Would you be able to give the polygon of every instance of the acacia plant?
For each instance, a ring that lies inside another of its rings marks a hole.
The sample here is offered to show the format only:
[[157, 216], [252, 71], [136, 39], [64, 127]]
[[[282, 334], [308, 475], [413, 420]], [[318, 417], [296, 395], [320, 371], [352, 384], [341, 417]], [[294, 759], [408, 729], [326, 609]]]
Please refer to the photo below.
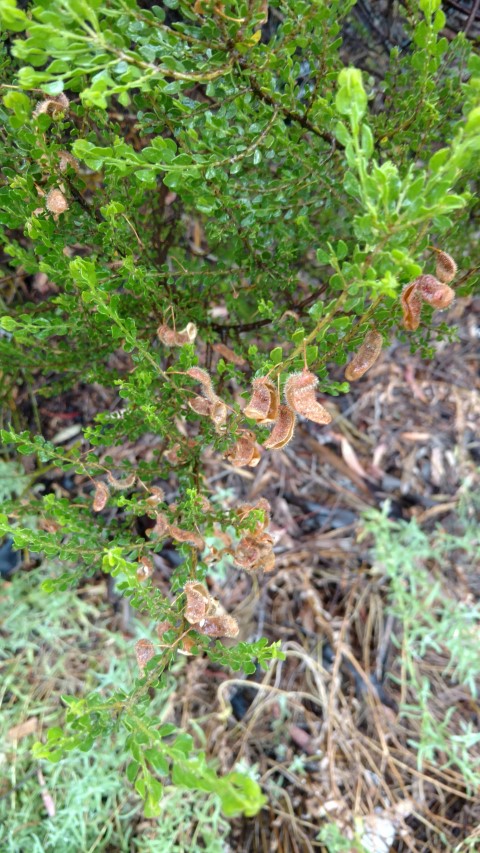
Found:
[[[347, 394], [395, 335], [428, 358], [436, 340], [455, 334], [437, 314], [472, 287], [476, 261], [468, 220], [475, 215], [474, 192], [480, 140], [480, 60], [461, 36], [448, 43], [439, 0], [412, 0], [403, 9], [404, 45], [393, 49], [373, 77], [344, 61], [341, 34], [354, 0], [168, 0], [157, 6], [130, 0], [42, 0], [18, 7], [13, 0], [1, 0], [2, 43], [0, 220], [2, 224], [2, 435], [6, 453], [32, 455], [30, 488], [4, 506], [0, 531], [60, 568], [44, 585], [53, 595], [100, 570], [119, 578], [117, 587], [151, 623], [151, 638], [136, 645], [140, 675], [132, 692], [64, 698], [67, 708], [66, 730], [52, 729], [35, 754], [57, 761], [70, 748], [90, 749], [96, 740], [124, 727], [132, 757], [127, 776], [145, 800], [147, 815], [159, 814], [163, 777], [180, 786], [219, 793], [226, 815], [256, 813], [264, 801], [258, 783], [239, 772], [220, 777], [187, 735], [149, 715], [149, 697], [179, 653], [208, 655], [212, 660], [247, 673], [282, 653], [276, 643], [237, 641], [243, 627], [212, 598], [206, 581], [220, 558], [246, 572], [273, 572], [275, 563], [268, 502], [227, 507], [211, 500], [203, 461], [250, 467], [287, 445], [303, 417], [318, 431], [333, 418], [328, 399]], [[33, 400], [101, 388], [116, 405], [94, 415], [76, 443], [66, 449], [45, 439], [35, 405], [31, 422], [13, 407], [18, 386], [31, 388]], [[153, 555], [171, 540], [181, 559], [171, 574], [169, 596], [152, 583]], [[82, 485], [71, 499], [40, 488], [46, 468], [77, 474]], [[31, 289], [40, 274], [41, 292]]]

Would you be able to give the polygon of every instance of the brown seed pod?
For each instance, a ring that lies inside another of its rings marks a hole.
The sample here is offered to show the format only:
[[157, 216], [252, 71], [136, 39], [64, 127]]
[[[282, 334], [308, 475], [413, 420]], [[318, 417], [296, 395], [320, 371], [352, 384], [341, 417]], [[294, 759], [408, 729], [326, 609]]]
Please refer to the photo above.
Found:
[[212, 403], [204, 397], [196, 396], [188, 401], [188, 406], [197, 414], [210, 417], [212, 409]]
[[211, 419], [217, 428], [220, 429], [224, 427], [227, 417], [228, 410], [226, 405], [219, 397], [215, 397], [211, 404], [211, 411], [210, 415]]
[[289, 407], [295, 412], [318, 424], [325, 425], [331, 422], [332, 417], [326, 409], [315, 399], [315, 389], [319, 379], [312, 373], [305, 368], [302, 373], [289, 375], [285, 385], [285, 398]]
[[186, 607], [184, 613], [185, 619], [191, 624], [197, 623], [211, 612], [213, 606], [213, 602], [207, 588], [199, 582], [195, 581], [190, 581], [185, 584], [184, 590], [186, 597]]
[[217, 343], [212, 345], [212, 349], [227, 361], [228, 361], [238, 366], [241, 366], [245, 364], [245, 359], [241, 356], [236, 353], [226, 345], [222, 343]]
[[279, 450], [288, 444], [293, 437], [296, 420], [295, 414], [288, 406], [280, 405], [279, 407], [278, 416], [271, 433], [263, 445], [265, 449]]
[[189, 544], [201, 551], [203, 551], [205, 547], [204, 539], [195, 531], [184, 530], [174, 525], [170, 525], [169, 529], [169, 533], [172, 538], [179, 542]]
[[154, 507], [163, 502], [165, 498], [164, 492], [162, 488], [154, 486], [150, 486], [150, 497], [147, 498], [146, 503], [150, 506]]
[[156, 516], [155, 524], [153, 528], [149, 529], [148, 534], [150, 537], [155, 536], [159, 538], [163, 538], [168, 535], [169, 531], [169, 523], [167, 517], [162, 513], [158, 513]]
[[107, 474], [107, 478], [110, 484], [113, 488], [117, 490], [121, 490], [128, 489], [134, 486], [136, 479], [136, 474], [132, 473], [122, 480], [116, 479], [109, 471]]
[[245, 430], [242, 435], [238, 438], [236, 442], [225, 454], [225, 458], [234, 465], [238, 467], [255, 467], [260, 460], [260, 453], [255, 443], [255, 436], [251, 431]]
[[157, 330], [157, 335], [162, 343], [167, 346], [182, 346], [188, 343], [193, 343], [196, 337], [198, 329], [194, 323], [189, 322], [183, 330], [177, 331], [168, 327], [166, 324], [161, 324]]
[[451, 304], [455, 296], [454, 290], [446, 284], [439, 281], [433, 276], [429, 275], [421, 275], [418, 280], [418, 289], [422, 299], [435, 308], [440, 309], [445, 309]]
[[73, 169], [78, 174], [80, 170], [80, 164], [78, 160], [69, 152], [65, 150], [60, 150], [56, 153], [59, 159], [59, 168], [61, 172], [65, 172], [70, 164]]
[[143, 581], [148, 579], [154, 573], [154, 568], [152, 560], [146, 557], [141, 557], [139, 560], [139, 565], [136, 572], [136, 576], [139, 581]]
[[233, 616], [226, 614], [215, 616], [207, 617], [198, 622], [200, 623], [191, 626], [198, 632], [213, 638], [233, 638], [237, 636], [239, 632], [239, 626]]
[[418, 287], [419, 277], [403, 288], [401, 295], [401, 304], [403, 316], [403, 323], [405, 330], [414, 331], [418, 328], [420, 323], [421, 307], [422, 302]]
[[213, 389], [211, 377], [207, 371], [199, 367], [192, 367], [187, 370], [186, 374], [197, 381], [202, 385], [203, 391], [206, 397], [212, 402], [218, 399]]
[[271, 517], [271, 507], [267, 499], [261, 497], [256, 504], [242, 504], [237, 507], [236, 513], [240, 521], [244, 521], [250, 514], [253, 510], [262, 510], [264, 518], [263, 517], [263, 522], [258, 522], [255, 532], [257, 533], [261, 532], [269, 525]]
[[437, 249], [433, 249], [436, 253], [436, 276], [438, 280], [444, 284], [447, 284], [452, 281], [456, 274], [457, 270], [457, 265], [453, 258], [447, 253]]
[[233, 555], [235, 564], [240, 567], [248, 571], [254, 571], [263, 569], [268, 566], [267, 570], [270, 571], [274, 564], [274, 557], [272, 562], [273, 547], [274, 541], [272, 536], [266, 532], [259, 532], [257, 533], [249, 533], [242, 537]]
[[47, 210], [53, 213], [57, 217], [68, 210], [69, 206], [63, 193], [58, 188], [53, 188], [47, 194], [45, 202]]
[[148, 639], [140, 639], [135, 645], [135, 652], [138, 665], [141, 672], [143, 673], [146, 665], [155, 655], [155, 650], [153, 644]]
[[103, 510], [106, 504], [110, 494], [108, 488], [105, 483], [99, 481], [95, 483], [96, 488], [95, 489], [93, 504], [93, 509], [95, 512], [99, 512]]
[[271, 423], [277, 419], [280, 402], [278, 392], [272, 381], [267, 377], [259, 377], [253, 380], [252, 385], [253, 391], [252, 396], [244, 411], [245, 417], [251, 418], [262, 424]]
[[34, 118], [42, 114], [47, 114], [53, 116], [68, 112], [70, 102], [66, 95], [63, 92], [56, 96], [53, 96], [42, 101], [38, 102], [32, 114]]
[[362, 377], [365, 373], [377, 360], [382, 350], [383, 337], [376, 330], [370, 330], [366, 335], [364, 340], [360, 348], [354, 356], [352, 360], [347, 366], [345, 370], [345, 378], [349, 381], [354, 381]]

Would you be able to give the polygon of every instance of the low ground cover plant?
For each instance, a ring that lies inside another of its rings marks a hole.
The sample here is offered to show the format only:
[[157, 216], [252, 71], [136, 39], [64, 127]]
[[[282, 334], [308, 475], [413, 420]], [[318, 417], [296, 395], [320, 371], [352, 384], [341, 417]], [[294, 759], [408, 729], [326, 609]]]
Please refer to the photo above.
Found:
[[[406, 4], [402, 19], [405, 47], [394, 47], [377, 76], [351, 66], [342, 55], [341, 31], [354, 5], [350, 2], [172, 0], [157, 6], [129, 1], [44, 0], [24, 6], [1, 0], [2, 43], [0, 216], [2, 253], [1, 292], [2, 437], [6, 458], [26, 457], [28, 481], [4, 502], [0, 531], [56, 568], [41, 586], [54, 597], [101, 571], [116, 579], [116, 589], [151, 623], [150, 635], [136, 642], [138, 677], [132, 687], [65, 696], [67, 728], [52, 727], [35, 749], [36, 756], [58, 761], [70, 750], [88, 750], [121, 729], [131, 757], [125, 774], [144, 800], [147, 817], [160, 814], [164, 781], [180, 788], [218, 795], [225, 816], [257, 814], [266, 800], [257, 781], [245, 771], [220, 775], [187, 733], [157, 719], [151, 700], [179, 656], [207, 655], [214, 663], [250, 674], [283, 655], [279, 642], [241, 640], [241, 624], [212, 596], [208, 582], [221, 564], [259, 577], [276, 569], [268, 501], [224, 507], [212, 500], [205, 472], [206, 459], [248, 470], [287, 445], [302, 420], [318, 431], [332, 420], [331, 403], [362, 378], [394, 336], [409, 341], [412, 351], [429, 359], [436, 343], [456, 334], [438, 314], [473, 289], [478, 262], [474, 222], [480, 127], [480, 61], [463, 36], [447, 41], [444, 14], [437, 0]], [[76, 442], [66, 448], [42, 434], [37, 401], [70, 396], [81, 387], [97, 398]], [[153, 581], [154, 560], [168, 542], [179, 553], [166, 595]], [[41, 478], [53, 469], [76, 481], [78, 488], [46, 491]], [[14, 406], [19, 387], [31, 388], [31, 417], [25, 422]]]

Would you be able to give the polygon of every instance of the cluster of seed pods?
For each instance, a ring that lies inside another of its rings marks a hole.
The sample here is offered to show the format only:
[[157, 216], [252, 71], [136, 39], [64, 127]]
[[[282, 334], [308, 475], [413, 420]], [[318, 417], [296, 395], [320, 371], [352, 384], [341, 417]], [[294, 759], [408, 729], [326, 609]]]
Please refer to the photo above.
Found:
[[457, 273], [457, 265], [451, 256], [445, 252], [439, 250], [435, 250], [437, 254], [436, 267], [436, 275], [422, 274], [413, 281], [405, 286], [401, 295], [401, 303], [404, 328], [410, 331], [415, 331], [420, 325], [421, 308], [424, 302], [439, 310], [445, 309], [452, 303], [456, 293], [449, 285]]

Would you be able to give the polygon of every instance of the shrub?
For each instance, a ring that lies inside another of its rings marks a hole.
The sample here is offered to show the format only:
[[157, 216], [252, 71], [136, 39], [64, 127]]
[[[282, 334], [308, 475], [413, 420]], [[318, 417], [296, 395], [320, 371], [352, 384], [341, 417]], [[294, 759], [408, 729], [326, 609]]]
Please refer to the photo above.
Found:
[[[2, 397], [6, 403], [20, 383], [35, 384], [35, 395], [47, 399], [83, 385], [118, 393], [122, 405], [96, 413], [76, 445], [63, 449], [5, 414], [2, 437], [8, 449], [39, 459], [28, 489], [5, 505], [0, 531], [64, 568], [42, 586], [54, 595], [100, 570], [120, 579], [117, 588], [158, 627], [159, 638], [136, 645], [140, 674], [133, 690], [67, 698], [67, 733], [55, 727], [35, 753], [54, 761], [73, 748], [87, 749], [122, 726], [132, 758], [126, 774], [146, 802], [146, 815], [159, 814], [163, 776], [183, 788], [219, 793], [225, 815], [254, 814], [265, 801], [256, 782], [240, 772], [219, 777], [187, 734], [158, 723], [149, 708], [151, 689], [161, 685], [178, 652], [207, 655], [214, 661], [249, 674], [282, 652], [265, 640], [222, 644], [221, 638], [237, 636], [239, 625], [212, 599], [205, 581], [224, 557], [248, 573], [275, 568], [267, 502], [226, 508], [209, 501], [204, 455], [250, 467], [291, 440], [299, 415], [321, 425], [329, 422], [328, 397], [349, 392], [342, 370], [353, 352], [348, 381], [359, 380], [395, 333], [428, 358], [436, 341], [453, 334], [437, 314], [473, 287], [474, 241], [468, 222], [473, 209], [480, 122], [480, 63], [461, 36], [449, 44], [441, 34], [446, 19], [437, 0], [419, 0], [403, 22], [410, 50], [393, 49], [379, 82], [342, 62], [340, 31], [353, 3], [273, 0], [212, 2], [175, 0], [145, 9], [131, 0], [44, 0], [23, 10], [12, 0], [0, 0], [4, 34], [0, 211], [6, 292], [0, 349], [5, 375]], [[170, 537], [182, 558], [171, 576], [169, 597], [151, 584], [152, 559]], [[80, 476], [83, 486], [73, 499], [42, 493], [37, 481], [51, 467]], [[13, 292], [18, 272], [45, 282], [46, 293]], [[149, 446], [148, 462], [137, 449], [140, 439]], [[117, 453], [128, 442], [134, 462]], [[139, 534], [139, 518], [147, 519], [147, 536]]]

